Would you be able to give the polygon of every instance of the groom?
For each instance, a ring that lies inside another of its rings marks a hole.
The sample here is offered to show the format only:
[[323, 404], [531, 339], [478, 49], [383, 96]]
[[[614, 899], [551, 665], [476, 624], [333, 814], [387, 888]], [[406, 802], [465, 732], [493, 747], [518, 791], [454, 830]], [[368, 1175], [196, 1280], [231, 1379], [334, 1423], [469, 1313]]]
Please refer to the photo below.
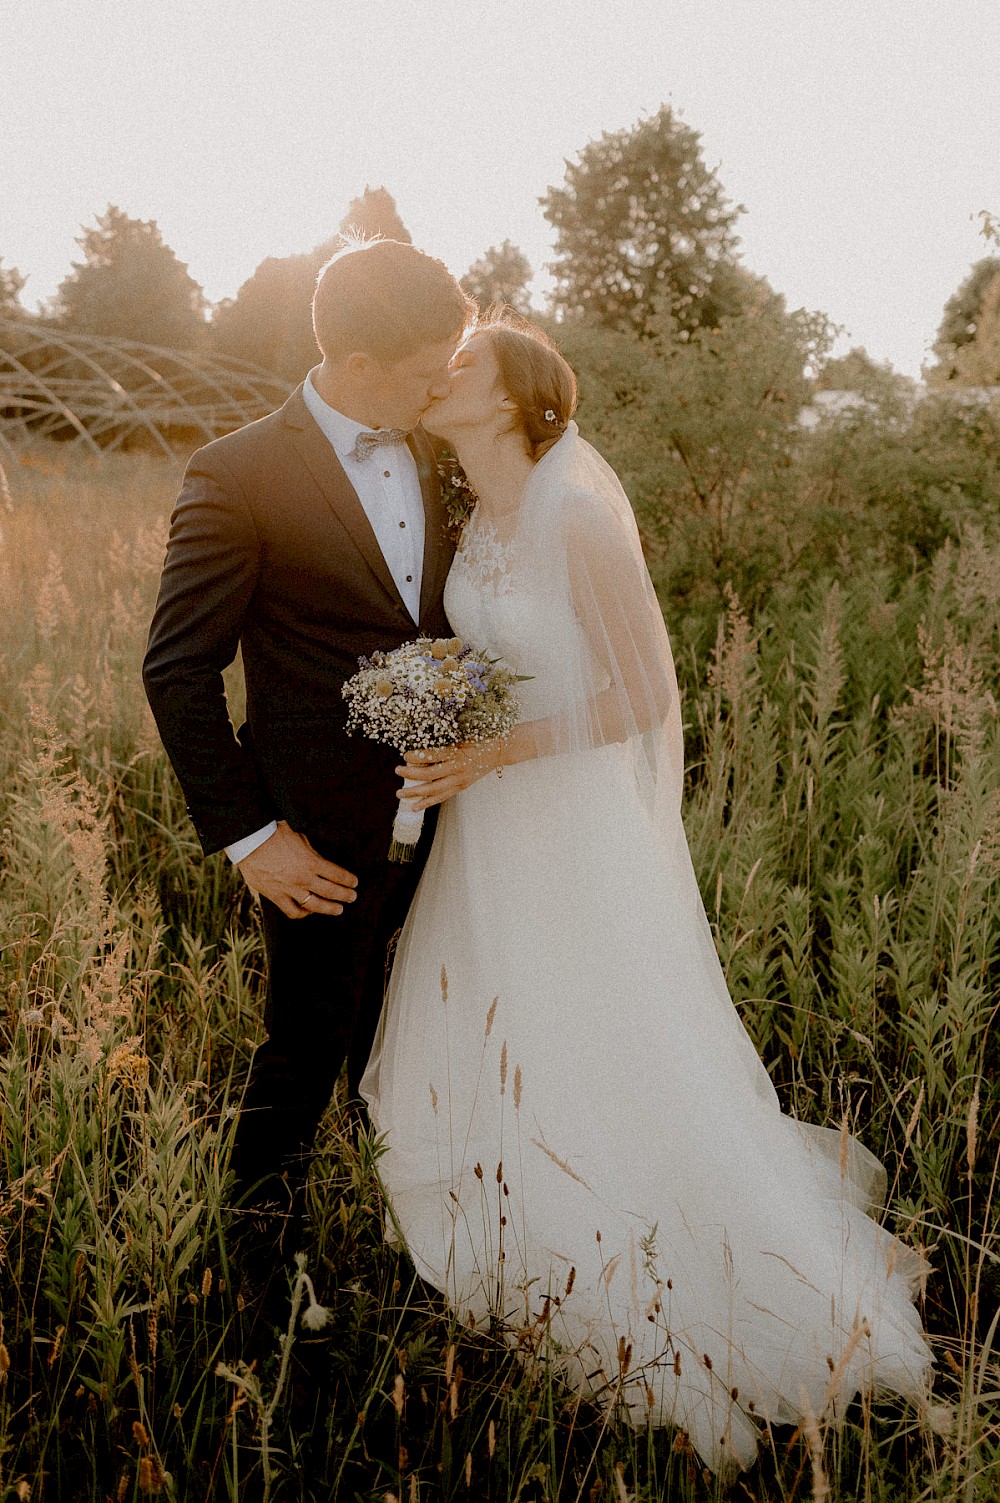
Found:
[[[449, 360], [470, 317], [470, 302], [443, 264], [400, 242], [383, 240], [347, 247], [323, 267], [315, 291], [312, 320], [323, 359], [278, 412], [207, 445], [191, 458], [174, 514], [144, 668], [145, 690], [206, 855], [224, 848], [260, 899], [268, 973], [266, 1040], [255, 1056], [236, 1138], [234, 1168], [243, 1191], [268, 1178], [256, 1199], [274, 1196], [282, 1170], [293, 1185], [305, 1175], [304, 1159], [345, 1060], [350, 1091], [355, 1095], [381, 1009], [388, 943], [405, 916], [426, 851], [410, 866], [393, 866], [386, 859], [399, 784], [394, 750], [346, 734], [341, 685], [357, 668], [359, 655], [396, 647], [414, 636], [448, 634], [441, 596], [451, 557], [433, 449], [418, 425], [421, 415], [449, 387]], [[241, 648], [246, 682], [246, 723], [234, 737], [221, 675]]]

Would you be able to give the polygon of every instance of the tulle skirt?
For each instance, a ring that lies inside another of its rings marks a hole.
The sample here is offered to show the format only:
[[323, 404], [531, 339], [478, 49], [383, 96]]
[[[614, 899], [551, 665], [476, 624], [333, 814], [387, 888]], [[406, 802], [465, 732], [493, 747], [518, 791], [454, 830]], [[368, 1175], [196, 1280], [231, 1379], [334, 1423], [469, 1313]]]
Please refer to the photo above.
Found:
[[885, 1191], [881, 1165], [857, 1141], [834, 1131], [803, 1127], [781, 1112], [773, 1087], [729, 998], [678, 817], [660, 837], [640, 803], [622, 746], [508, 767], [502, 780], [485, 777], [443, 808], [431, 854], [398, 947], [384, 1014], [361, 1089], [386, 1150], [380, 1164], [392, 1216], [419, 1273], [476, 1322], [499, 1315], [511, 1330], [545, 1328], [551, 1357], [570, 1383], [593, 1400], [622, 1405], [634, 1424], [677, 1424], [713, 1470], [749, 1466], [757, 1454], [761, 1419], [782, 1423], [813, 1415], [836, 1419], [859, 1389], [923, 1397], [932, 1361], [912, 1302], [924, 1263], [867, 1214]]

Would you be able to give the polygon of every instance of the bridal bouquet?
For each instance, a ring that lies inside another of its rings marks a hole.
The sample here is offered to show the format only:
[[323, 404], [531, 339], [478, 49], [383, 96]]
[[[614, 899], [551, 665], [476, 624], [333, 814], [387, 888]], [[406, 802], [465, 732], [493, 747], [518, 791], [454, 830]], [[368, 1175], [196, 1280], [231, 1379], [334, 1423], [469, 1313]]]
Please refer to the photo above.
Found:
[[[455, 637], [432, 639], [424, 637], [390, 651], [359, 657], [359, 671], [343, 684], [343, 695], [349, 704], [346, 728], [393, 747], [400, 752], [481, 741], [508, 734], [518, 722], [519, 709], [511, 687], [520, 680], [509, 669]], [[405, 863], [412, 860], [423, 822], [423, 811], [408, 809], [404, 797], [394, 820], [389, 860]], [[404, 780], [404, 789], [415, 787], [413, 781]]]

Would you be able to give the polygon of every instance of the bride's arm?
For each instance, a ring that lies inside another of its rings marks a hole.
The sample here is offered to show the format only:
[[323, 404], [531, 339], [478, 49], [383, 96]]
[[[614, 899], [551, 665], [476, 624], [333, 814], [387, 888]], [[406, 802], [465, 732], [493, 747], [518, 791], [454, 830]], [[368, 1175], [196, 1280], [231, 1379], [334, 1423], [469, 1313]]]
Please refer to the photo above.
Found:
[[577, 491], [566, 511], [562, 530], [570, 598], [581, 633], [580, 663], [581, 699], [569, 709], [520, 724], [504, 739], [408, 754], [402, 773], [422, 786], [413, 806], [428, 807], [446, 800], [484, 775], [527, 760], [619, 742], [663, 727], [676, 699], [676, 684], [666, 631], [631, 518], [616, 515], [601, 498]]

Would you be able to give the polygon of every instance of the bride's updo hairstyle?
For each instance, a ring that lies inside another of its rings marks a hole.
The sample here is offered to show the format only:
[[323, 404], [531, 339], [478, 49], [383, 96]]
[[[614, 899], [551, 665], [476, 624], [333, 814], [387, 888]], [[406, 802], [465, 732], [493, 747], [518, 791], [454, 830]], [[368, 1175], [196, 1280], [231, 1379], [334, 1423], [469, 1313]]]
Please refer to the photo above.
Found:
[[545, 333], [508, 307], [490, 308], [475, 330], [487, 334], [496, 359], [503, 391], [516, 407], [515, 426], [523, 432], [529, 457], [536, 461], [559, 439], [573, 415], [577, 402], [577, 383], [572, 369]]

